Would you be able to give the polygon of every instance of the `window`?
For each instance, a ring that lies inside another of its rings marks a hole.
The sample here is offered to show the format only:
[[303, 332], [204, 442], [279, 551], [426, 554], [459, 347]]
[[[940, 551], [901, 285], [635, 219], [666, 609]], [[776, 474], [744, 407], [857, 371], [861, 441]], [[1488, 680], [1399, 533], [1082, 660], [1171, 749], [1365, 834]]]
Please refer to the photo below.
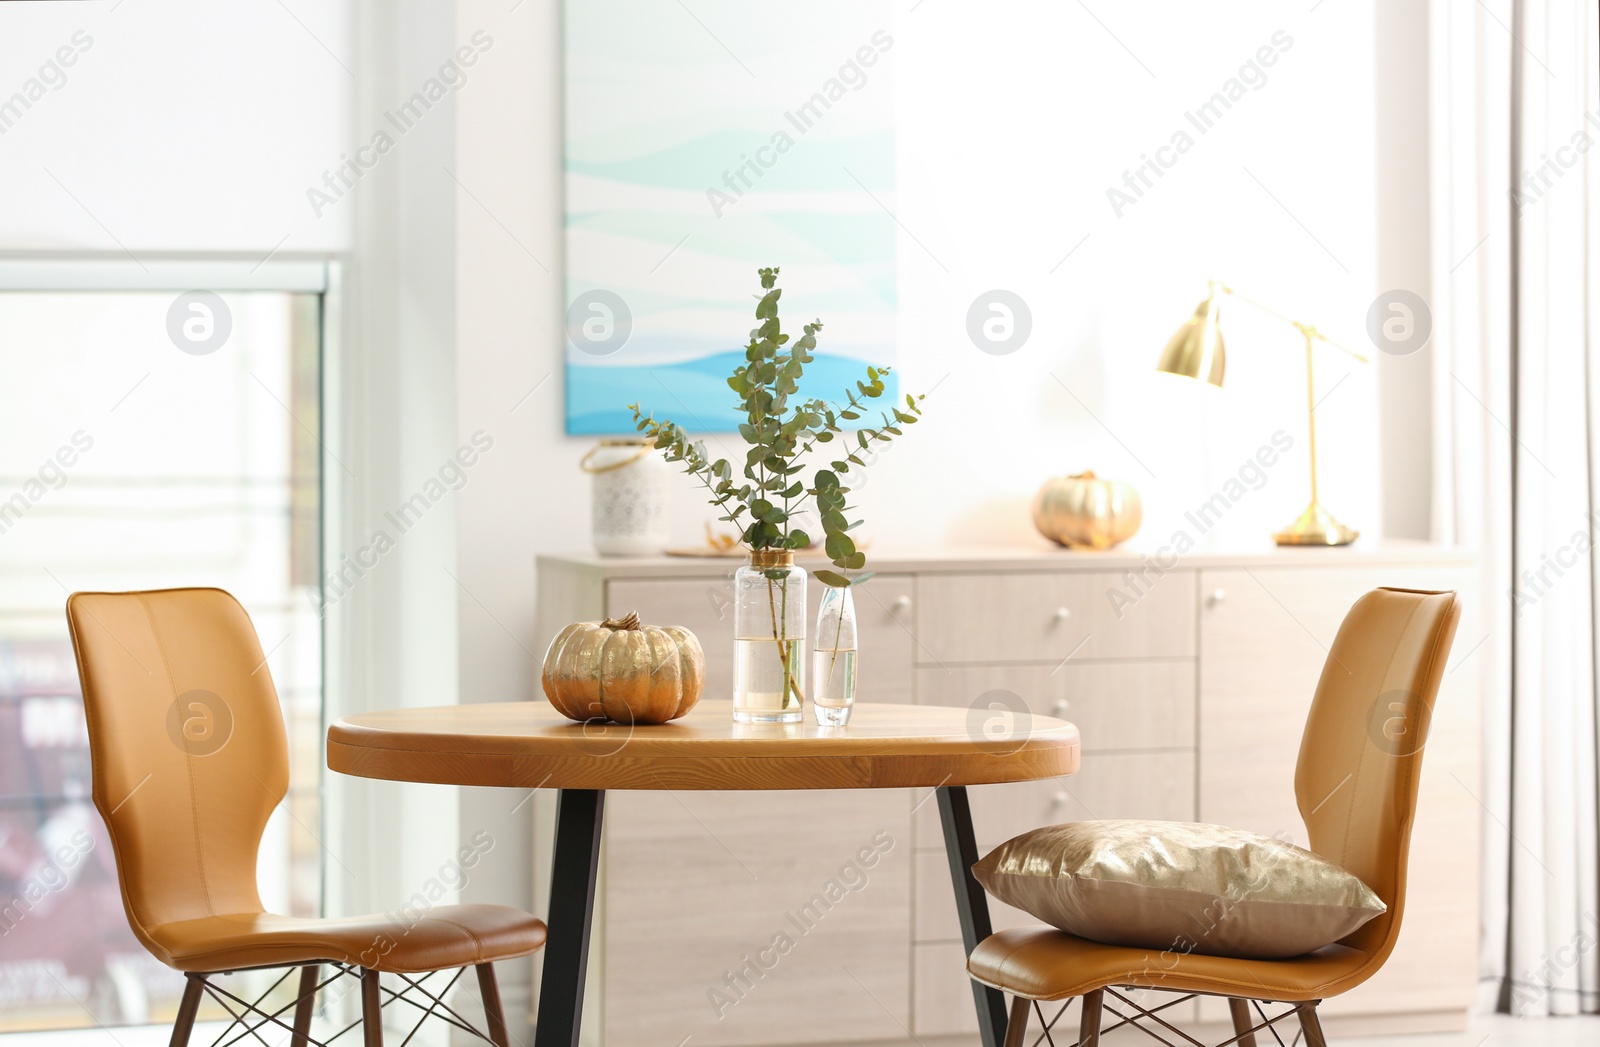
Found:
[[90, 767], [77, 676], [62, 608], [70, 591], [213, 585], [233, 591], [253, 617], [282, 704], [291, 748], [291, 790], [270, 823], [258, 863], [263, 902], [274, 911], [315, 916], [321, 909], [320, 780], [323, 694], [320, 568], [321, 501], [320, 382], [322, 294], [316, 282], [296, 279], [298, 286], [228, 291], [0, 289], [0, 1030], [171, 1021], [183, 980], [148, 955], [127, 929], [110, 843], [90, 798]]

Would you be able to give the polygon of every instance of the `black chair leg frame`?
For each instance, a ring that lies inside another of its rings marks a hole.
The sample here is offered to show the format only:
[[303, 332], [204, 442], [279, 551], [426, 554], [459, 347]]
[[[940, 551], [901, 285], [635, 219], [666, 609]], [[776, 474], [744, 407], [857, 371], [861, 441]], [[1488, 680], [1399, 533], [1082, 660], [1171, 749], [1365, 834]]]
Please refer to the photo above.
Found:
[[[1194, 1047], [1198, 1042], [1159, 1014], [1163, 1011], [1195, 998], [1200, 994], [1186, 994], [1147, 1008], [1126, 994], [1137, 987], [1121, 986], [1095, 990], [1075, 999], [1080, 1003], [1078, 1038], [1070, 1044], [1056, 1042], [1051, 1033], [1075, 1000], [1067, 1000], [1047, 1019], [1043, 1004], [1020, 997], [1012, 997], [1003, 1047], [1036, 1047], [1042, 1041], [1052, 1047], [1099, 1047], [1101, 1035], [1131, 1024], [1168, 1047]], [[1306, 1047], [1328, 1047], [1316, 1010], [1320, 1000], [1286, 1004], [1252, 999], [1228, 998], [1234, 1035], [1215, 1047], [1257, 1047], [1256, 1034], [1269, 1030], [1280, 1043], [1284, 1042], [1274, 1026], [1292, 1019], [1300, 1026], [1294, 1041], [1304, 1040]], [[1031, 1011], [1038, 1019], [1039, 1030], [1030, 1041], [1028, 1028]], [[1284, 1006], [1282, 1012], [1268, 1016], [1265, 1006]], [[1114, 1020], [1109, 1024], [1104, 1023], [1108, 1014]]]
[[[400, 1002], [421, 1012], [412, 1033], [432, 1016], [498, 1047], [512, 1047], [492, 962], [475, 965], [488, 1031], [480, 1029], [445, 1002], [448, 992], [468, 969], [456, 969], [438, 993], [423, 984], [433, 975], [447, 972], [390, 975], [404, 984], [397, 990], [384, 985], [378, 970], [331, 961], [290, 967], [254, 1001], [246, 1000], [211, 980], [226, 972], [189, 973], [174, 1025], [169, 1047], [188, 1047], [203, 997], [210, 996], [232, 1018], [214, 1044], [225, 1047], [274, 1026], [289, 1032], [291, 1047], [325, 1047], [360, 1025], [366, 1047], [383, 1047], [382, 1009]], [[322, 1040], [311, 1037], [310, 1029], [317, 994], [347, 976], [359, 981], [362, 1017]], [[298, 969], [298, 991], [293, 999], [270, 1012], [262, 1005]], [[332, 966], [333, 974], [323, 981], [323, 966]], [[292, 1024], [283, 1017], [293, 1011]]]

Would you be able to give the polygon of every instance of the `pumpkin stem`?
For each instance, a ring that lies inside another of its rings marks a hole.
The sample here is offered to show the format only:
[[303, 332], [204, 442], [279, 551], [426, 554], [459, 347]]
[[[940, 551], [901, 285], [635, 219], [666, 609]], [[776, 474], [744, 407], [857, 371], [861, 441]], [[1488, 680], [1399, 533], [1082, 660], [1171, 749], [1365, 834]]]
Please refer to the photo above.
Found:
[[619, 619], [606, 618], [600, 625], [614, 630], [631, 631], [638, 631], [643, 627], [636, 612], [631, 612]]

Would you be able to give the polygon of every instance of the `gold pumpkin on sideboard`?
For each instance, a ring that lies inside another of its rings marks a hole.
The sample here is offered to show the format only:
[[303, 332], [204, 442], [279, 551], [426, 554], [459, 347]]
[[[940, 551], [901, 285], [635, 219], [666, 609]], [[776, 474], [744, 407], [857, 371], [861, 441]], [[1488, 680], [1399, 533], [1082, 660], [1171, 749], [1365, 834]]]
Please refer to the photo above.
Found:
[[689, 712], [700, 699], [705, 673], [704, 654], [695, 634], [679, 626], [660, 627], [642, 624], [635, 612], [621, 618], [569, 624], [553, 639], [543, 662], [542, 683], [547, 698], [559, 713], [578, 722], [604, 718], [623, 724], [650, 725], [666, 723]]
[[1044, 537], [1070, 548], [1100, 550], [1108, 549], [1130, 538], [1138, 531], [1142, 521], [1142, 509], [1138, 492], [1131, 484], [1100, 479], [1091, 470], [1079, 474], [1053, 478], [1045, 482], [1034, 499], [1032, 513], [1035, 526]]

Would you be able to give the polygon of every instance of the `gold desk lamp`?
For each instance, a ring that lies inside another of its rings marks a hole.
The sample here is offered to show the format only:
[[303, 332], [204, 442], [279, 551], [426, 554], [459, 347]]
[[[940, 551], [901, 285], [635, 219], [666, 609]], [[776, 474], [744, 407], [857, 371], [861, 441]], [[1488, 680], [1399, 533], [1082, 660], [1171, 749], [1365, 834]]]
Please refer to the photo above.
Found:
[[1362, 363], [1370, 362], [1366, 357], [1328, 338], [1313, 326], [1295, 321], [1213, 279], [1208, 282], [1208, 296], [1196, 309], [1193, 315], [1169, 340], [1158, 363], [1158, 370], [1205, 381], [1217, 387], [1222, 387], [1225, 369], [1225, 348], [1219, 318], [1218, 294], [1226, 294], [1239, 299], [1299, 330], [1305, 338], [1311, 502], [1294, 522], [1272, 536], [1278, 545], [1343, 546], [1355, 541], [1360, 533], [1342, 524], [1322, 507], [1318, 498], [1316, 450], [1315, 394], [1313, 348], [1318, 341], [1340, 349]]

